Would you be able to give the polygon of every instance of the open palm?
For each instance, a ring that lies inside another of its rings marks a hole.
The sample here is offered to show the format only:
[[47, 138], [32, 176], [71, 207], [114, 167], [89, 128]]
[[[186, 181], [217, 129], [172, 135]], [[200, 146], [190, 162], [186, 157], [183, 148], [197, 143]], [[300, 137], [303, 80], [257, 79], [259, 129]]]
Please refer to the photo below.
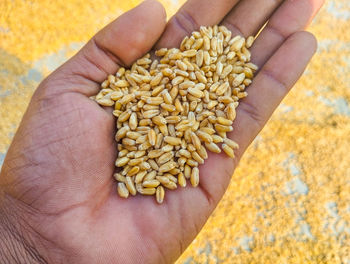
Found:
[[[287, 0], [283, 1], [229, 0], [189, 0], [168, 23], [162, 6], [157, 1], [149, 0], [119, 18], [94, 36], [81, 51], [42, 82], [34, 95], [6, 157], [0, 177], [1, 197], [1, 223], [5, 223], [12, 232], [20, 236], [27, 252], [25, 263], [168, 263], [176, 260], [198, 233], [224, 193], [234, 169], [246, 148], [262, 128], [276, 107], [300, 76], [316, 49], [316, 41], [310, 33], [301, 32], [310, 21], [322, 4], [323, 0]], [[98, 92], [100, 83], [110, 74], [115, 73], [120, 65], [127, 66], [152, 48], [178, 46], [183, 37], [203, 25], [224, 24], [235, 34], [248, 35], [257, 34], [265, 22], [269, 21], [252, 48], [252, 59], [261, 69], [248, 90], [249, 96], [239, 104], [233, 132], [228, 135], [241, 145], [234, 162], [223, 154], [211, 154], [205, 164], [200, 167], [200, 188], [183, 188], [168, 192], [164, 204], [159, 206], [152, 197], [133, 197], [126, 200], [119, 197], [116, 192], [116, 184], [112, 177], [116, 155], [115, 130], [115, 121], [112, 114], [99, 106], [88, 97]]]

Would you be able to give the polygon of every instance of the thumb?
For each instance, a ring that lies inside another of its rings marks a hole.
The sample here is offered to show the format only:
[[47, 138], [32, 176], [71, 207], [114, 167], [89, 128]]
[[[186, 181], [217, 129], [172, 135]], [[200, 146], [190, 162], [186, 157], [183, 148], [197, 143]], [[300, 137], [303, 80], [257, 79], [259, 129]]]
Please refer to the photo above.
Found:
[[[146, 0], [135, 8], [127, 12], [109, 24], [95, 35], [77, 54], [58, 69], [55, 73], [66, 77], [63, 79], [67, 80], [67, 76], [79, 78], [79, 84], [85, 83], [90, 85], [89, 89], [85, 86], [81, 87], [74, 87], [74, 91], [90, 95], [97, 92], [99, 86], [95, 83], [100, 83], [107, 78], [108, 74], [114, 74], [120, 66], [127, 66], [143, 55], [152, 48], [160, 37], [164, 30], [166, 25], [166, 14], [163, 6], [157, 0]], [[59, 89], [71, 89], [67, 85], [66, 88]], [[54, 79], [59, 79], [57, 75]], [[82, 83], [81, 76], [84, 79]]]

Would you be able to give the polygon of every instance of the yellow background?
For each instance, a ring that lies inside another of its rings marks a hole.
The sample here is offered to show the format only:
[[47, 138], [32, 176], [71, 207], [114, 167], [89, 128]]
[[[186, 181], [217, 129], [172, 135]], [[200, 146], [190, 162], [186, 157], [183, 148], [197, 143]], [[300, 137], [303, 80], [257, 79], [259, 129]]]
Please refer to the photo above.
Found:
[[[350, 2], [346, 0], [329, 0], [309, 29], [319, 38], [319, 49], [303, 77], [278, 109], [266, 127], [250, 147], [233, 177], [229, 189], [213, 215], [199, 235], [178, 261], [180, 263], [350, 263], [350, 64]], [[1, 0], [0, 5], [0, 166], [25, 109], [35, 88], [43, 78], [78, 50], [96, 31], [126, 10], [135, 6], [141, 1], [103, 0], [72, 0], [68, 1], [34, 0]], [[170, 17], [184, 0], [163, 0]]]

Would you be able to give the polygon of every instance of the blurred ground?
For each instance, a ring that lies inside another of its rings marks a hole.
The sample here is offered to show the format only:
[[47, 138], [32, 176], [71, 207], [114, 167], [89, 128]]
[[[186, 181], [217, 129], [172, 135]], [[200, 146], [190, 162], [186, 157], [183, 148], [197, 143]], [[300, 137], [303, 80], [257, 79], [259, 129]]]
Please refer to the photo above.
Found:
[[[350, 81], [350, 2], [346, 0], [329, 0], [310, 29], [319, 38], [319, 50], [303, 77], [276, 112], [271, 120], [249, 149], [234, 175], [230, 186], [224, 198], [200, 234], [177, 263], [339, 263], [350, 264]], [[136, 5], [141, 1], [103, 0], [41, 1], [1, 0], [0, 5], [0, 166], [28, 102], [35, 88], [43, 78], [73, 54], [101, 27], [126, 10]], [[163, 0], [170, 17], [184, 0]]]

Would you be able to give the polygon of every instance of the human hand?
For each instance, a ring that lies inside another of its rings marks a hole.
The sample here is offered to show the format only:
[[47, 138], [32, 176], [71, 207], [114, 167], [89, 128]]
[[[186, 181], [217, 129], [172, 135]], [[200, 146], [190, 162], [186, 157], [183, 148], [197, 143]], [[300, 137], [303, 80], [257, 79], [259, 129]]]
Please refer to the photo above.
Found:
[[[300, 76], [316, 49], [316, 41], [311, 34], [297, 31], [303, 30], [322, 4], [323, 0], [287, 0], [283, 1], [229, 0], [189, 0], [167, 25], [164, 11], [160, 4], [152, 0], [146, 2], [117, 19], [93, 37], [81, 51], [42, 82], [33, 97], [6, 157], [0, 177], [0, 235], [0, 259], [5, 263], [61, 263], [166, 263], [175, 261], [198, 233], [224, 193], [235, 167], [247, 147], [264, 125], [282, 99]], [[209, 154], [209, 159], [201, 167], [200, 188], [184, 188], [168, 192], [165, 202], [160, 206], [151, 198], [137, 196], [126, 200], [119, 198], [116, 192], [116, 185], [112, 177], [116, 155], [116, 145], [114, 141], [115, 123], [113, 116], [87, 97], [98, 93], [100, 83], [110, 74], [116, 72], [120, 65], [129, 65], [153, 47], [176, 47], [183, 38], [201, 25], [225, 24], [234, 34], [255, 35], [268, 19], [269, 23], [259, 36], [252, 48], [252, 60], [261, 69], [248, 89], [249, 96], [241, 101], [238, 109], [233, 132], [228, 135], [241, 145], [234, 162], [223, 154]]]

